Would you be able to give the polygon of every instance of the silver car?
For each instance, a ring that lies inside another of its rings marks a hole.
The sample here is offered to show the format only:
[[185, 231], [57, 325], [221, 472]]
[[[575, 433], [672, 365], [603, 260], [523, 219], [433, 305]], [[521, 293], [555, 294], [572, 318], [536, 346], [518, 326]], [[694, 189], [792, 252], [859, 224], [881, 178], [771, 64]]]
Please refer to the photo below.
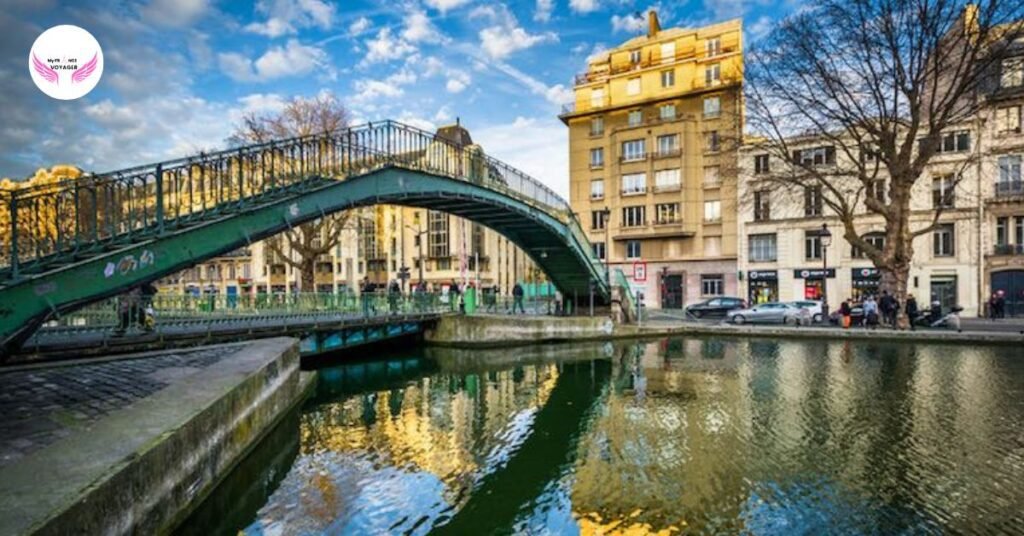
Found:
[[745, 309], [734, 310], [727, 312], [726, 321], [738, 325], [748, 323], [767, 323], [801, 325], [809, 324], [812, 318], [808, 309], [788, 303], [778, 302], [768, 302]]
[[807, 309], [811, 316], [813, 323], [820, 323], [824, 320], [823, 309], [823, 301], [807, 300], [797, 300], [799, 301], [787, 302], [794, 306]]

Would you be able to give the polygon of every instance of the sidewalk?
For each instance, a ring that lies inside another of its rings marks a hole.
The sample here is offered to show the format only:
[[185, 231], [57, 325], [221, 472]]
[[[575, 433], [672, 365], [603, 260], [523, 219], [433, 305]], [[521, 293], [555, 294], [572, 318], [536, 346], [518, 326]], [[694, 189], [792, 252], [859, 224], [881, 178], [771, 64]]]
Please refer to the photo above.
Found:
[[217, 482], [289, 408], [302, 399], [310, 377], [300, 379], [297, 341], [279, 337], [252, 342], [88, 360], [9, 367], [0, 371], [0, 534], [158, 533], [167, 531], [215, 486]]

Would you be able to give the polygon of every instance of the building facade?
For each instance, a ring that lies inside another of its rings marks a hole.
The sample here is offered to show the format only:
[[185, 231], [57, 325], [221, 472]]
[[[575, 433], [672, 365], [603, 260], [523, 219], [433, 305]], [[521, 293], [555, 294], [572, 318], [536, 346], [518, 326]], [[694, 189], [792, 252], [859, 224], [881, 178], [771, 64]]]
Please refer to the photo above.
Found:
[[570, 155], [570, 202], [592, 243], [595, 255], [626, 274], [635, 290], [643, 293], [648, 307], [675, 308], [716, 295], [734, 295], [737, 291], [736, 262], [736, 156], [743, 125], [742, 100], [742, 26], [739, 19], [694, 29], [661, 29], [655, 13], [651, 11], [647, 33], [590, 59], [587, 71], [574, 79], [575, 102], [565, 107], [560, 117], [569, 129]]

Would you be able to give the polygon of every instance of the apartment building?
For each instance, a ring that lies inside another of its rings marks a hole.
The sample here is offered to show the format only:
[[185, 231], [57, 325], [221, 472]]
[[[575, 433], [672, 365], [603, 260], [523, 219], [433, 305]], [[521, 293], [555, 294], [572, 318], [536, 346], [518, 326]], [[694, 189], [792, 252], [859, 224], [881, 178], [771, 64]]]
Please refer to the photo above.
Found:
[[697, 28], [661, 28], [655, 11], [648, 13], [648, 32], [589, 59], [587, 71], [575, 77], [575, 101], [564, 108], [560, 118], [569, 129], [570, 157], [570, 202], [592, 243], [594, 255], [627, 274], [635, 291], [643, 292], [648, 307], [675, 308], [712, 296], [737, 293], [736, 157], [743, 124], [741, 92], [743, 76], [742, 25], [739, 19]]

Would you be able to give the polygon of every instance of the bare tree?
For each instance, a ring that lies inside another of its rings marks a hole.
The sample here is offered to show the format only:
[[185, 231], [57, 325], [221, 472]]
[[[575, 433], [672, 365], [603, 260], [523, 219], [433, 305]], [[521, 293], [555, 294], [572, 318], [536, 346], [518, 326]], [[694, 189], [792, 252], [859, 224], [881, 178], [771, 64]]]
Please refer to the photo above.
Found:
[[[297, 97], [288, 102], [279, 113], [262, 115], [253, 113], [245, 115], [228, 140], [233, 145], [260, 143], [276, 139], [321, 133], [336, 130], [348, 126], [349, 113], [333, 94], [321, 93], [314, 97], [308, 98]], [[315, 270], [318, 257], [328, 254], [338, 244], [349, 217], [349, 211], [344, 211], [311, 221], [287, 230], [279, 235], [266, 241], [267, 247], [279, 258], [300, 272], [300, 289], [305, 292], [315, 291]]]
[[[899, 296], [905, 295], [913, 255], [913, 239], [936, 229], [945, 203], [940, 203], [927, 224], [911, 224], [911, 190], [940, 149], [949, 128], [973, 121], [984, 102], [981, 95], [998, 73], [998, 64], [1012, 41], [1021, 35], [1023, 4], [1020, 0], [986, 0], [965, 6], [960, 0], [824, 0], [785, 20], [755, 46], [748, 58], [746, 79], [750, 131], [762, 138], [758, 144], [785, 164], [768, 175], [768, 180], [801, 192], [808, 188], [821, 192], [821, 202], [841, 221], [843, 237], [872, 261], [882, 274], [881, 287]], [[884, 222], [884, 246], [879, 248], [864, 239], [854, 217], [864, 213], [879, 215]], [[801, 150], [816, 143], [834, 153], [821, 155], [828, 163], [823, 165]], [[880, 179], [886, 181], [882, 196], [877, 191]]]

